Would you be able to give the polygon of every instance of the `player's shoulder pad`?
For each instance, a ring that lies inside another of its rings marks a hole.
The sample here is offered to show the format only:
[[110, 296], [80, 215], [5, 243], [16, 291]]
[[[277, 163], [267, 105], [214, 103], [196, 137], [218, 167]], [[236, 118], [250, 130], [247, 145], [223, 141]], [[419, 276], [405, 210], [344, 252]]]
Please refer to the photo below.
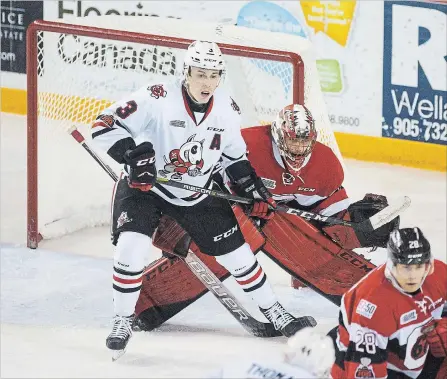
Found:
[[[351, 322], [363, 325], [367, 325], [373, 329], [384, 335], [392, 334], [393, 328], [392, 320], [390, 317], [393, 313], [394, 308], [392, 304], [396, 304], [395, 298], [399, 297], [399, 293], [392, 286], [385, 277], [384, 273], [385, 265], [381, 265], [365, 277], [360, 280], [358, 284], [344, 295], [344, 304], [346, 309], [351, 309]], [[384, 319], [388, 320], [388, 324], [383, 322]]]
[[444, 262], [438, 259], [434, 259], [434, 265], [435, 271], [438, 270], [440, 270], [444, 275], [447, 274], [447, 264]]
[[345, 293], [344, 298], [347, 302], [351, 302], [351, 304], [356, 304], [362, 299], [367, 299], [372, 302], [376, 301], [388, 291], [387, 286], [384, 284], [388, 282], [384, 274], [385, 267], [383, 265], [376, 268], [370, 272], [358, 282], [349, 290]]
[[247, 146], [248, 151], [252, 152], [255, 150], [259, 153], [256, 155], [262, 155], [262, 152], [271, 148], [271, 144], [270, 125], [263, 125], [261, 126], [257, 126], [245, 128], [241, 129], [241, 133], [244, 140]]
[[447, 298], [447, 292], [446, 292], [447, 286], [447, 264], [444, 262], [440, 260], [436, 259], [434, 259], [433, 265], [434, 265], [432, 274], [431, 272], [427, 278], [427, 279], [434, 283], [435, 285], [439, 285], [444, 287], [442, 292], [446, 293]]
[[322, 143], [317, 141], [314, 147], [313, 154], [318, 155], [319, 155], [320, 160], [324, 162], [326, 167], [331, 171], [335, 169], [340, 169], [342, 170], [341, 162], [331, 148], [327, 146]]
[[269, 137], [270, 139], [270, 125], [262, 125], [258, 126], [249, 127], [242, 129], [242, 134], [244, 138], [250, 139], [254, 139], [258, 137], [260, 138], [265, 137]]
[[227, 115], [231, 117], [240, 118], [242, 112], [240, 107], [232, 94], [229, 93], [223, 88], [218, 87], [215, 92], [213, 96], [214, 100], [214, 107], [217, 107], [223, 111], [228, 112]]
[[344, 171], [340, 161], [336, 155], [331, 148], [327, 146], [322, 143], [317, 141], [315, 144], [312, 154], [314, 158], [318, 158], [319, 166], [321, 170], [325, 170], [326, 172], [331, 174], [326, 177], [337, 182], [333, 184], [337, 187], [341, 185], [344, 179]]

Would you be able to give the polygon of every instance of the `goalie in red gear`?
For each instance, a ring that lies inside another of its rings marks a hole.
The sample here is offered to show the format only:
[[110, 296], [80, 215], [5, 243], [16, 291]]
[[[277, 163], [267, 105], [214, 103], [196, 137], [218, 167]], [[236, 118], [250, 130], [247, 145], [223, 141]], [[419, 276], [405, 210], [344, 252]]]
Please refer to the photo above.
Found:
[[[343, 168], [335, 153], [328, 147], [317, 141], [318, 134], [315, 126], [315, 122], [309, 110], [303, 105], [294, 104], [287, 106], [280, 111], [273, 124], [245, 129], [241, 132], [247, 145], [248, 157], [258, 176], [260, 176], [278, 203], [284, 203], [293, 208], [303, 209], [326, 216], [333, 216], [356, 222], [363, 221], [387, 206], [386, 196], [368, 194], [360, 201], [351, 204], [343, 184], [344, 176]], [[346, 249], [352, 249], [362, 247], [385, 247], [389, 232], [398, 226], [398, 218], [369, 234], [363, 233], [342, 225], [330, 226], [323, 224], [315, 226], [340, 246]], [[289, 219], [292, 223], [299, 222], [296, 217], [278, 214], [276, 219], [263, 226], [264, 234], [270, 230], [275, 234], [275, 224], [280, 222], [280, 218]], [[300, 286], [299, 281], [294, 280], [294, 287]]]
[[[316, 141], [317, 135], [314, 121], [309, 111], [301, 105], [289, 105], [282, 110], [272, 125], [254, 127], [242, 130], [242, 135], [247, 145], [249, 159], [253, 168], [277, 201], [292, 207], [307, 210], [329, 216], [335, 216], [356, 222], [360, 222], [386, 207], [386, 197], [369, 194], [362, 200], [351, 205], [343, 185], [344, 175], [341, 164], [330, 148]], [[285, 270], [337, 305], [346, 291], [376, 266], [349, 249], [362, 246], [385, 246], [390, 231], [398, 226], [398, 218], [369, 234], [362, 234], [344, 226], [329, 226], [325, 224], [314, 224], [294, 215], [276, 212], [272, 219], [266, 203], [263, 210], [253, 206], [244, 212], [236, 203], [233, 207], [242, 233], [254, 252], [261, 250]], [[181, 298], [174, 296], [177, 292], [173, 286], [162, 291], [164, 296], [139, 298], [139, 310], [142, 330], [154, 328], [191, 303], [204, 293], [203, 287], [193, 285], [188, 294]], [[151, 287], [150, 294], [164, 286], [168, 279], [172, 285], [172, 277], [183, 278], [177, 281], [175, 288], [182, 288], [185, 278], [192, 278], [187, 268], [178, 263], [175, 269], [172, 265], [155, 279], [143, 281], [143, 289]], [[256, 198], [252, 186], [241, 182], [236, 186], [229, 187], [241, 196]], [[219, 278], [224, 279], [227, 275], [211, 262], [206, 262]], [[213, 178], [223, 190], [225, 183], [233, 181], [229, 173], [229, 180], [219, 175]], [[259, 225], [254, 226], [253, 221], [259, 221]], [[261, 234], [257, 227], [263, 229]]]
[[331, 373], [334, 379], [356, 378], [421, 379], [445, 378], [446, 371], [441, 371], [446, 351], [446, 318], [442, 317], [447, 298], [447, 266], [444, 262], [433, 259], [429, 242], [418, 227], [393, 230], [388, 243], [388, 260], [356, 284], [343, 296], [339, 319], [339, 326], [328, 334], [334, 339], [336, 350], [336, 360]]

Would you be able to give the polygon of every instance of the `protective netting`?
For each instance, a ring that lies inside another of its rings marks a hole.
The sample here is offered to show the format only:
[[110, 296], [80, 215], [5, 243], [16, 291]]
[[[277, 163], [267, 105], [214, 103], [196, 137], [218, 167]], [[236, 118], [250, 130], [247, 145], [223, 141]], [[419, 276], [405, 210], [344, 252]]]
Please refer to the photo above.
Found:
[[[305, 103], [314, 114], [319, 135], [319, 140], [329, 146], [339, 155], [339, 151], [330, 127], [320, 89], [314, 60], [311, 56], [309, 42], [299, 37], [281, 35], [231, 26], [192, 25], [180, 20], [152, 20], [148, 23], [133, 19], [108, 16], [94, 19], [95, 26], [106, 27], [112, 25], [117, 29], [163, 35], [165, 39], [156, 45], [147, 43], [125, 42], [115, 39], [104, 39], [101, 35], [89, 36], [43, 31], [38, 32], [37, 74], [38, 84], [36, 89], [38, 102], [38, 132], [39, 230], [46, 239], [87, 227], [108, 223], [111, 189], [114, 183], [83, 150], [66, 131], [73, 126], [78, 127], [89, 141], [91, 123], [101, 111], [111, 103], [148, 84], [156, 84], [168, 80], [180, 80], [183, 67], [184, 48], [166, 47], [167, 36], [208, 40], [234, 45], [236, 51], [239, 45], [258, 47], [290, 51], [299, 54], [305, 62], [304, 83], [293, 82], [292, 72], [294, 68], [291, 63], [248, 57], [225, 55], [228, 69], [223, 85], [233, 94], [243, 113], [243, 127], [270, 123], [281, 108], [293, 102], [292, 89], [303, 85]], [[83, 18], [72, 23], [88, 25], [93, 19]], [[119, 167], [103, 155], [107, 162], [118, 171]]]

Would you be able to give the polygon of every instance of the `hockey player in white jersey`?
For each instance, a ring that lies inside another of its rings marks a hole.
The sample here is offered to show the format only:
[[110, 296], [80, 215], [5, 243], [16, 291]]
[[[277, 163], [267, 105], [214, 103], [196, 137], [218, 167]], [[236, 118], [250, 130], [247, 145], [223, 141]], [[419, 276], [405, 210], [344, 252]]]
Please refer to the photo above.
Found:
[[312, 328], [304, 328], [288, 339], [286, 349], [282, 354], [278, 353], [278, 358], [273, 356], [268, 360], [263, 360], [249, 359], [230, 363], [216, 372], [211, 374], [210, 377], [216, 379], [229, 379], [236, 378], [241, 379], [274, 378], [292, 379], [330, 378], [329, 371], [335, 360], [335, 351], [332, 340], [328, 336], [322, 335]]
[[124, 173], [115, 188], [112, 211], [112, 235], [115, 248], [113, 282], [113, 296], [115, 315], [113, 329], [106, 342], [109, 349], [122, 353], [131, 335], [135, 308], [141, 287], [144, 264], [151, 248], [151, 237], [157, 227], [162, 213], [172, 217], [183, 227], [203, 252], [212, 256], [233, 275], [245, 292], [249, 293], [270, 322], [287, 337], [300, 329], [317, 324], [312, 317], [295, 318], [281, 306], [271, 288], [263, 271], [243, 237], [229, 203], [223, 200], [156, 183], [157, 175], [184, 183], [207, 188], [213, 188], [212, 174], [219, 160], [234, 184], [247, 197], [257, 199], [250, 213], [262, 218], [271, 218], [276, 204], [246, 158], [246, 146], [240, 132], [241, 112], [235, 101], [218, 86], [225, 76], [225, 61], [216, 43], [197, 41], [191, 44], [186, 53], [183, 82], [156, 83], [145, 86], [125, 99], [110, 106], [99, 115], [93, 125], [92, 136], [94, 143], [124, 167]]

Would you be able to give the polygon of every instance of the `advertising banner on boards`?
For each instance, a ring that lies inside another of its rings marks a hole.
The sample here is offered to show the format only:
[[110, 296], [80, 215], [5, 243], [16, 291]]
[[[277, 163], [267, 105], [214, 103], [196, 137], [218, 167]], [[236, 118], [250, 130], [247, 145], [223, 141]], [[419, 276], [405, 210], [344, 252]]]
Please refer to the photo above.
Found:
[[29, 24], [36, 19], [43, 19], [43, 1], [1, 1], [1, 71], [20, 73], [26, 73], [26, 30]]
[[447, 139], [447, 4], [418, 2], [386, 1], [384, 5], [384, 49], [383, 72], [383, 116], [382, 135], [388, 137], [446, 145]]

